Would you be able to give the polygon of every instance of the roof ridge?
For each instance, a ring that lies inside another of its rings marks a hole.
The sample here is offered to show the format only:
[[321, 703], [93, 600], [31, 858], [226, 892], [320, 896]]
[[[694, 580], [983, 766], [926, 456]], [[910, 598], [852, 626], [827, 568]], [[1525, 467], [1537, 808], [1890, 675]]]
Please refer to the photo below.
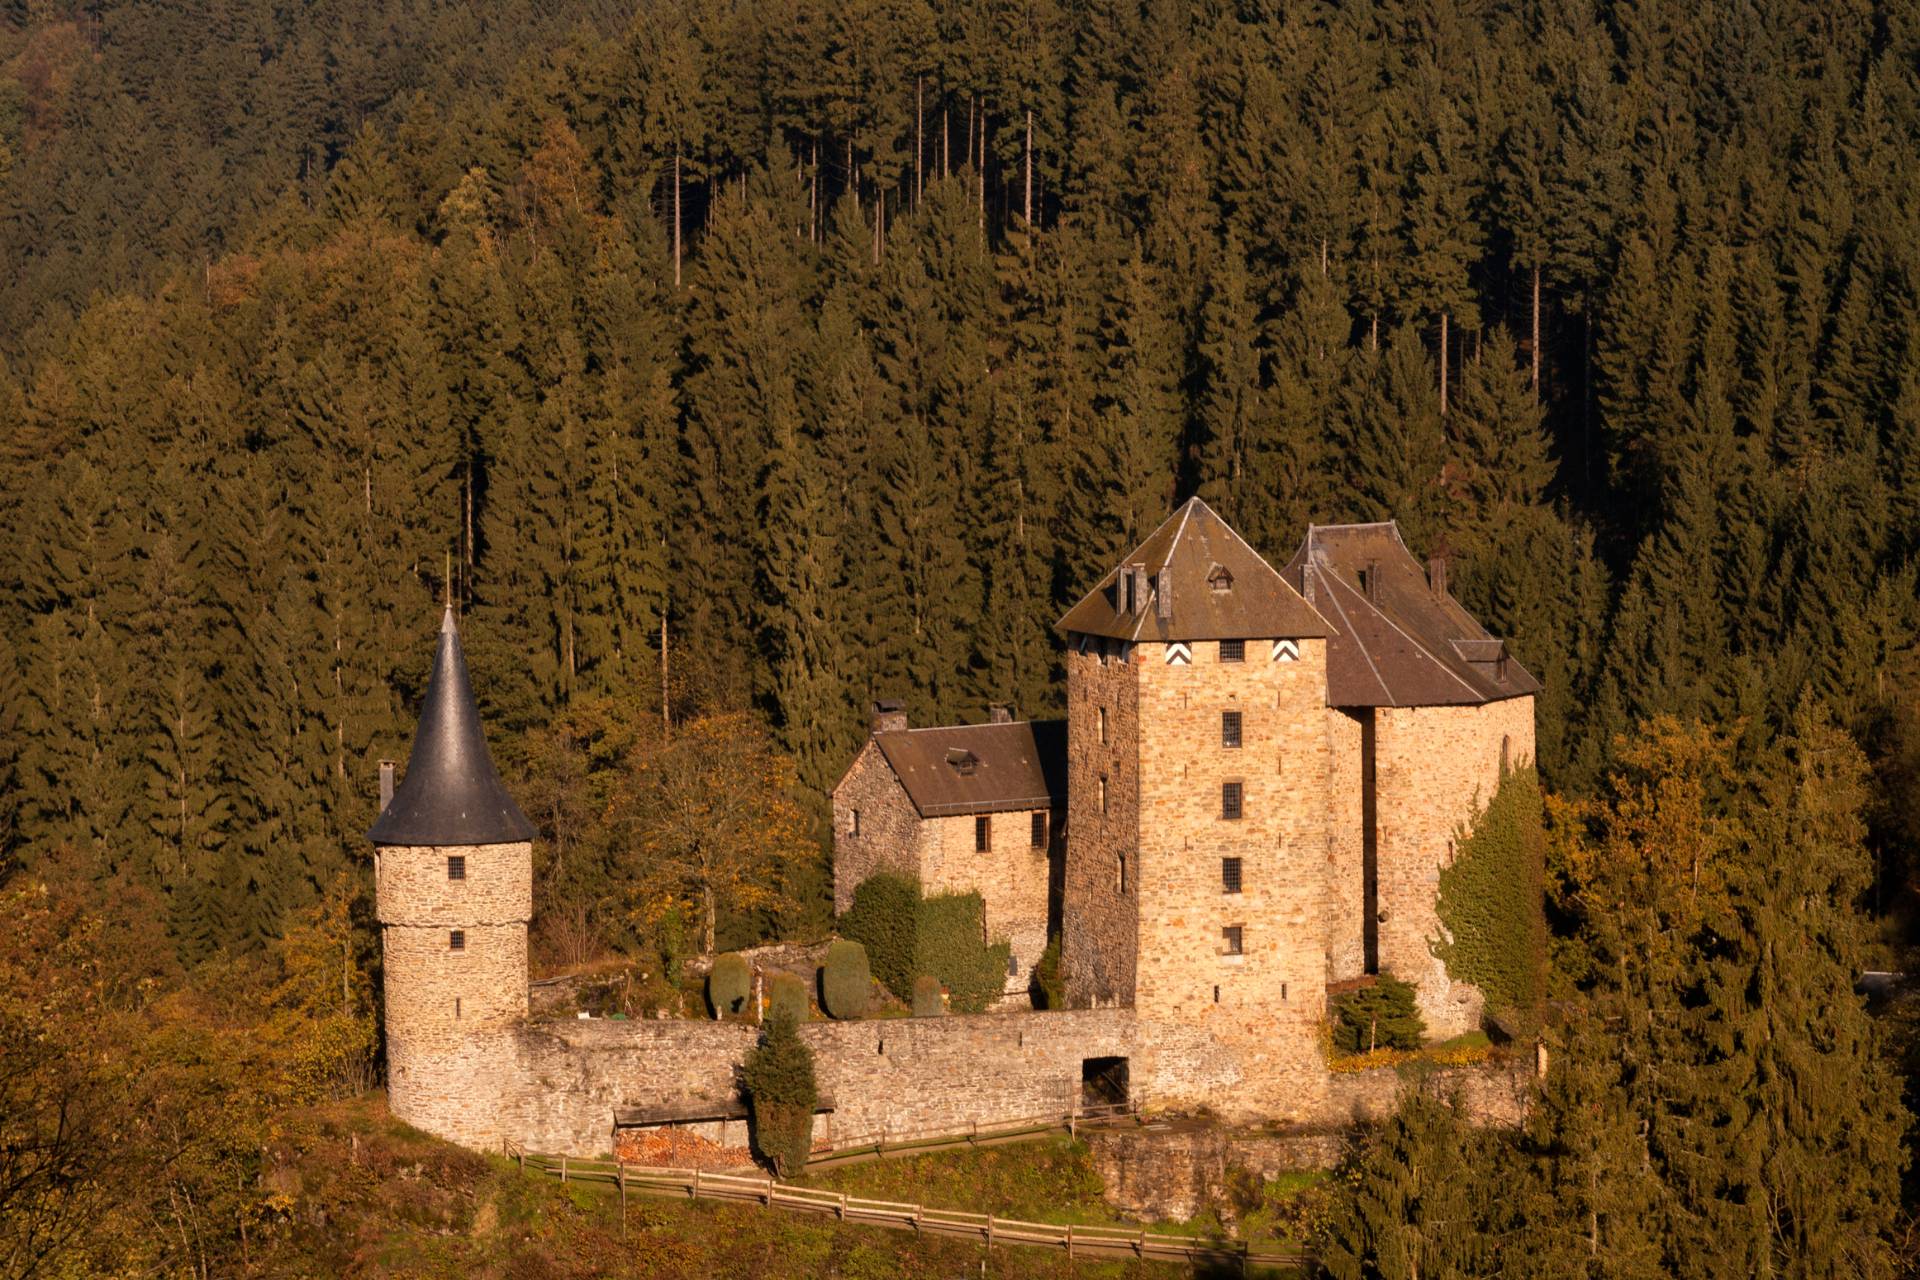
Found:
[[[1388, 612], [1373, 601], [1367, 601], [1368, 608], [1402, 636], [1434, 665], [1438, 667], [1475, 697], [1481, 696], [1480, 691], [1451, 668], [1443, 658], [1424, 645], [1418, 638], [1401, 626]], [[1341, 586], [1349, 590], [1356, 590], [1341, 581]], [[1368, 659], [1371, 666], [1372, 660], [1370, 654]]]

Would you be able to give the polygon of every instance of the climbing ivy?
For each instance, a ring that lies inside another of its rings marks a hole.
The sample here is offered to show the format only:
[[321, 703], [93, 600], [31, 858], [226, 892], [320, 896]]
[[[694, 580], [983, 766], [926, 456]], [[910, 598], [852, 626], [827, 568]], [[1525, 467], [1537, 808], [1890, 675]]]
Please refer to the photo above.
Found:
[[1438, 912], [1444, 935], [1430, 944], [1453, 980], [1471, 982], [1483, 991], [1489, 1013], [1533, 1010], [1543, 995], [1546, 937], [1542, 900], [1544, 833], [1542, 802], [1537, 773], [1530, 767], [1504, 773], [1492, 800], [1460, 836], [1452, 863], [1440, 872]]

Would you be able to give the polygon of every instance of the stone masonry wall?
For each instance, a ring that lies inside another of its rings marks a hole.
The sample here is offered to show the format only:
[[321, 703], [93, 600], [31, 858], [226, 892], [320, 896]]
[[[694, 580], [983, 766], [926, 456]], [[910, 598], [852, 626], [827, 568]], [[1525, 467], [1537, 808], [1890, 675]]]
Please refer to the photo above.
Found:
[[[920, 878], [927, 892], [980, 892], [985, 908], [985, 926], [989, 940], [1006, 939], [1011, 945], [1018, 972], [1008, 976], [1006, 989], [1012, 993], [1029, 989], [1032, 969], [1048, 942], [1050, 848], [1032, 845], [1032, 810], [1020, 810], [990, 814], [938, 817], [926, 823], [930, 835]], [[977, 851], [976, 822], [982, 816], [989, 821], [990, 849]], [[1052, 826], [1050, 816], [1046, 827], [1050, 837]]]
[[[1137, 667], [1120, 656], [1102, 656], [1099, 639], [1093, 639], [1086, 654], [1071, 646], [1067, 654], [1068, 813], [1062, 911], [1062, 965], [1069, 1002], [1074, 1005], [1132, 1003], [1138, 942], [1139, 800], [1140, 775]], [[1105, 738], [1101, 731], [1101, 710], [1105, 710]]]
[[[388, 1044], [389, 1104], [395, 1117], [432, 1132], [458, 1137], [486, 1124], [500, 1072], [480, 1035], [518, 1023], [527, 1013], [527, 923], [531, 915], [531, 845], [526, 842], [479, 846], [382, 848], [376, 867], [378, 915], [382, 923], [384, 1004]], [[464, 879], [449, 878], [448, 858], [464, 858]], [[462, 948], [452, 949], [454, 931], [460, 932]]]
[[1328, 708], [1325, 713], [1329, 746], [1327, 886], [1327, 975], [1329, 982], [1352, 978], [1365, 972], [1365, 955], [1364, 828], [1362, 749], [1362, 718], [1371, 711]]
[[1440, 934], [1436, 905], [1440, 868], [1451, 862], [1458, 833], [1490, 800], [1499, 780], [1503, 740], [1511, 767], [1531, 762], [1534, 754], [1534, 708], [1531, 696], [1474, 706], [1376, 709], [1377, 855], [1380, 909], [1379, 967], [1419, 986], [1421, 1009], [1431, 1036], [1448, 1037], [1477, 1027], [1481, 1011], [1480, 993], [1469, 984], [1450, 984], [1442, 963], [1432, 955], [1430, 941]]
[[[836, 915], [850, 909], [855, 889], [868, 877], [883, 869], [907, 876], [918, 876], [927, 839], [923, 820], [875, 741], [867, 740], [832, 795], [834, 838], [833, 862]], [[855, 835], [853, 814], [859, 812], [859, 832]]]
[[[1246, 641], [1244, 661], [1221, 662], [1218, 642], [1194, 642], [1189, 663], [1168, 664], [1162, 644], [1139, 644], [1141, 817], [1139, 961], [1135, 1005], [1142, 1022], [1192, 1026], [1236, 1052], [1240, 1085], [1209, 1102], [1225, 1114], [1295, 1117], [1317, 1111], [1325, 1074], [1319, 1045], [1326, 981], [1325, 917], [1328, 759], [1324, 640], [1298, 640], [1298, 660], [1274, 660], [1271, 640]], [[1223, 818], [1222, 791], [1228, 781], [1242, 784], [1242, 818]], [[1223, 745], [1223, 712], [1241, 713], [1241, 747]], [[1223, 858], [1241, 859], [1241, 892], [1224, 892]], [[1242, 929], [1243, 954], [1227, 955], [1222, 931], [1230, 925]]]

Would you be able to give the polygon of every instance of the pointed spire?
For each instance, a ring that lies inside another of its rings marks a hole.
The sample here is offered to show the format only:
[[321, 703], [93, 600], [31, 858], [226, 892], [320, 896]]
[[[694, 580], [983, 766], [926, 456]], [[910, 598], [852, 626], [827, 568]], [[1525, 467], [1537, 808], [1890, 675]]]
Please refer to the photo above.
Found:
[[383, 845], [442, 846], [510, 843], [534, 839], [535, 830], [507, 792], [490, 757], [472, 692], [451, 602], [443, 617], [436, 657], [404, 780], [368, 835], [372, 842]]

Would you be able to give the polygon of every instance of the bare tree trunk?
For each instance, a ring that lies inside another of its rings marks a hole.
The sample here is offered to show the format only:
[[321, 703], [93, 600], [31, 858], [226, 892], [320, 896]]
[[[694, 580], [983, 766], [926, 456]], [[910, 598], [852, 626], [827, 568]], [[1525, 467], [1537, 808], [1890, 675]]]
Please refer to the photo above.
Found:
[[681, 154], [677, 145], [674, 161], [674, 256], [676, 288], [682, 284], [682, 227]]
[[859, 197], [857, 176], [854, 167], [852, 139], [848, 139], [846, 146], [846, 176], [848, 188], [851, 194], [856, 212], [859, 208]]
[[1027, 108], [1026, 115], [1025, 159], [1025, 185], [1024, 218], [1030, 232], [1033, 222], [1033, 109]]
[[818, 156], [819, 145], [817, 138], [812, 141], [811, 160], [811, 181], [809, 193], [809, 243], [817, 241], [819, 175]]
[[916, 77], [915, 167], [912, 190], [913, 208], [917, 212], [921, 201], [924, 146], [923, 142], [924, 120], [924, 108], [923, 97], [924, 75]]
[[668, 610], [664, 600], [660, 623], [660, 684], [662, 704], [663, 741], [670, 737], [669, 660], [668, 621]]
[[943, 179], [950, 176], [950, 135], [949, 108], [943, 101], [941, 114], [942, 124], [941, 169], [941, 175]]
[[703, 932], [703, 955], [709, 959], [715, 954], [716, 910], [713, 891], [710, 885], [702, 885], [702, 894], [704, 925]]
[[986, 216], [987, 156], [987, 113], [982, 99], [979, 118], [979, 226], [984, 236]]
[[1541, 373], [1541, 270], [1536, 264], [1532, 273], [1531, 316], [1531, 385], [1535, 399], [1539, 400]]
[[1440, 319], [1440, 337], [1439, 354], [1440, 360], [1439, 405], [1441, 414], [1445, 415], [1448, 410], [1448, 373], [1449, 315], [1443, 310]]
[[1328, 260], [1328, 244], [1327, 240], [1324, 236], [1321, 243], [1320, 264], [1320, 269], [1324, 279], [1328, 274], [1329, 263]]

